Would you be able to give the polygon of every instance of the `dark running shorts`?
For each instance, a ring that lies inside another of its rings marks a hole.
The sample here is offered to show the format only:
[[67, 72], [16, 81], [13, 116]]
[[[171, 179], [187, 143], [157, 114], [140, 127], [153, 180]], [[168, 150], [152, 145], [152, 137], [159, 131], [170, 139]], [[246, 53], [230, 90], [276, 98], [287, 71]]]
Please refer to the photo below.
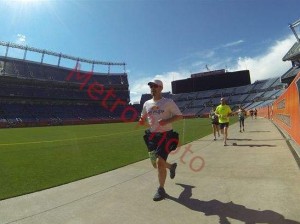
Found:
[[148, 129], [146, 132], [145, 130], [144, 140], [147, 146], [149, 152], [154, 150], [156, 155], [161, 157], [166, 161], [169, 153], [177, 148], [179, 137], [178, 133], [171, 130], [167, 132], [159, 133], [151, 133]]
[[228, 128], [229, 126], [229, 122], [225, 122], [227, 123], [220, 123], [220, 129], [224, 129], [224, 127]]

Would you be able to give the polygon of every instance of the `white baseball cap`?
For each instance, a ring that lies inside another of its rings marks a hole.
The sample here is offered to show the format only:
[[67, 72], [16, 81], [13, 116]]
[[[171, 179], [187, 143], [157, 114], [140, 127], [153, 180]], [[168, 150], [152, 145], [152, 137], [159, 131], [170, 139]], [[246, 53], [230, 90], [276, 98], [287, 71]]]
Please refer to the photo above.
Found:
[[155, 84], [159, 86], [163, 87], [163, 82], [160, 80], [155, 80], [148, 82], [148, 85]]

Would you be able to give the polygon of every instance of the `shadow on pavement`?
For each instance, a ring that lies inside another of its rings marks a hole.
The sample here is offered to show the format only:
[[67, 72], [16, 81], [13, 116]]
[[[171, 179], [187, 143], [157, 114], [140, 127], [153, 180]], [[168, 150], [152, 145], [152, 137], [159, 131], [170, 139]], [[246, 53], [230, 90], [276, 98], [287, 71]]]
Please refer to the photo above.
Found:
[[192, 198], [192, 188], [195, 188], [195, 186], [187, 185], [178, 183], [176, 184], [184, 188], [178, 198], [168, 195], [167, 198], [176, 202], [192, 210], [204, 213], [207, 216], [212, 216], [214, 215], [219, 216], [219, 224], [230, 224], [228, 218], [239, 220], [247, 224], [263, 223], [276, 224], [300, 224], [299, 222], [287, 219], [282, 215], [276, 212], [269, 210], [260, 211], [252, 209], [247, 208], [242, 205], [234, 204], [233, 202], [225, 203], [221, 202], [217, 200], [204, 201], [197, 199]]
[[227, 140], [231, 140], [242, 141], [252, 141], [252, 139], [244, 139], [240, 138], [242, 139], [232, 138], [227, 138]]
[[240, 144], [234, 143], [231, 145], [235, 146], [250, 147], [276, 147], [276, 145], [262, 144]]
[[272, 132], [270, 131], [247, 131], [250, 132], [254, 133], [267, 132]]

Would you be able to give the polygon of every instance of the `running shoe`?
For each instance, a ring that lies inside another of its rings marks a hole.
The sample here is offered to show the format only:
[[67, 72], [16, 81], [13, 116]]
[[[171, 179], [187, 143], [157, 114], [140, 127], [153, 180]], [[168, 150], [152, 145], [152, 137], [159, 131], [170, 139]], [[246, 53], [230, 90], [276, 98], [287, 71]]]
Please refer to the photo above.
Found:
[[166, 193], [164, 189], [165, 188], [159, 187], [153, 198], [154, 201], [159, 201], [165, 199], [166, 195]]

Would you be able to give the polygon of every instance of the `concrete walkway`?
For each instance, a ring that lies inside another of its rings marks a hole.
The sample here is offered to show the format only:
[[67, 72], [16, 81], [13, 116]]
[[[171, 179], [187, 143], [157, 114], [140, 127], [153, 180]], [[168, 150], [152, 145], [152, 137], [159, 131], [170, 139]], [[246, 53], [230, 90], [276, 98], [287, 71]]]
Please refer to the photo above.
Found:
[[228, 146], [224, 147], [221, 139], [214, 141], [211, 135], [181, 147], [177, 152], [169, 157], [169, 161], [176, 161], [178, 165], [176, 176], [172, 181], [168, 176], [165, 188], [169, 196], [164, 201], [154, 202], [152, 197], [157, 187], [157, 175], [156, 170], [152, 169], [148, 159], [107, 173], [51, 189], [6, 200], [0, 202], [0, 223], [57, 224], [92, 224], [139, 223], [163, 224], [186, 223], [190, 224], [199, 223], [207, 224], [226, 223], [245, 223], [300, 224], [300, 170], [284, 138], [273, 124], [265, 119], [254, 119], [248, 118], [245, 122], [245, 132], [240, 134], [238, 124], [230, 125]]

